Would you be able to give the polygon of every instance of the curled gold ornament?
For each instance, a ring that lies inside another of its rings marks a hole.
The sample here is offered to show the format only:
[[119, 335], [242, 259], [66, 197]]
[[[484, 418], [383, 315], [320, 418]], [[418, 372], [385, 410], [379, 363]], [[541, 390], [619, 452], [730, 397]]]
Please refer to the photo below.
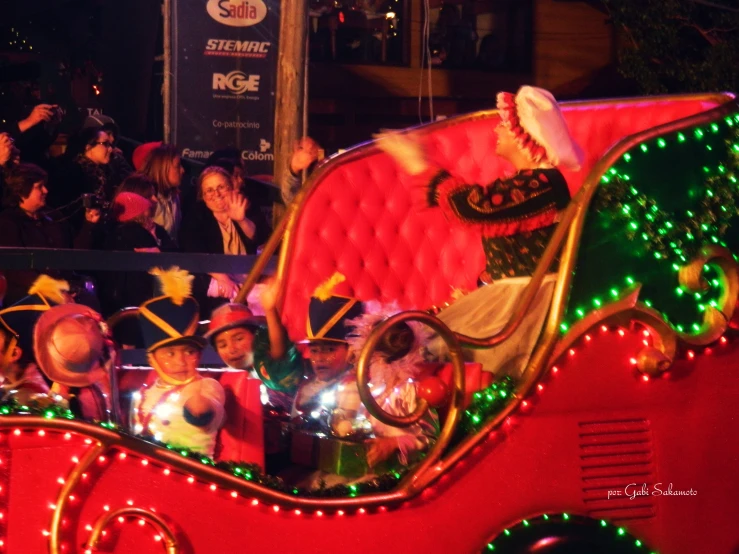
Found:
[[428, 405], [425, 399], [417, 399], [417, 405], [413, 413], [403, 416], [392, 415], [384, 411], [372, 395], [369, 387], [370, 375], [370, 360], [382, 338], [390, 329], [399, 323], [406, 321], [415, 321], [425, 324], [437, 332], [448, 346], [453, 368], [453, 384], [452, 399], [449, 416], [460, 409], [464, 395], [464, 369], [461, 349], [452, 331], [442, 322], [437, 318], [425, 312], [419, 311], [409, 311], [399, 313], [381, 322], [370, 334], [360, 353], [357, 365], [357, 381], [360, 398], [370, 414], [383, 423], [396, 427], [408, 427], [418, 422], [427, 410]]
[[398, 486], [399, 493], [414, 496], [426, 486], [429, 476], [432, 480], [439, 474], [434, 469], [450, 443], [461, 415], [464, 400], [465, 382], [464, 365], [460, 346], [451, 330], [437, 318], [422, 311], [410, 311], [397, 314], [385, 320], [372, 331], [360, 354], [357, 366], [357, 381], [360, 397], [369, 413], [383, 423], [397, 427], [406, 427], [418, 421], [429, 408], [425, 399], [418, 399], [416, 408], [413, 413], [406, 416], [394, 416], [384, 411], [376, 402], [369, 389], [369, 373], [372, 356], [383, 334], [399, 322], [406, 321], [416, 321], [427, 325], [439, 334], [449, 348], [452, 366], [452, 389], [448, 412], [437, 440], [420, 463], [411, 469]]
[[68, 500], [71, 493], [81, 480], [83, 475], [97, 458], [109, 449], [109, 445], [107, 441], [98, 441], [80, 460], [74, 467], [65, 480], [57, 498], [52, 516], [49, 540], [49, 550], [51, 554], [57, 554], [61, 553], [60, 540], [62, 515], [67, 506]]
[[159, 532], [163, 540], [167, 554], [178, 554], [180, 550], [174, 533], [160, 516], [148, 510], [135, 507], [126, 507], [114, 511], [102, 514], [95, 523], [90, 536], [84, 548], [95, 553], [103, 532], [108, 523], [118, 517], [134, 516], [151, 523]]
[[637, 322], [647, 329], [652, 341], [652, 346], [648, 346], [641, 349], [636, 356], [636, 367], [642, 372], [651, 376], [656, 376], [670, 368], [677, 354], [678, 342], [678, 335], [672, 327], [667, 323], [659, 312], [640, 303], [631, 309], [629, 315], [632, 322]]
[[686, 265], [680, 268], [678, 274], [679, 283], [682, 287], [691, 292], [703, 292], [708, 289], [708, 284], [704, 277], [704, 268], [709, 264], [718, 269], [721, 293], [717, 303], [717, 307], [707, 306], [704, 315], [704, 320], [698, 332], [694, 334], [678, 333], [680, 339], [688, 344], [702, 346], [717, 341], [726, 330], [729, 321], [733, 316], [739, 294], [739, 268], [731, 252], [726, 248], [715, 245], [711, 245], [702, 248], [696, 256]]

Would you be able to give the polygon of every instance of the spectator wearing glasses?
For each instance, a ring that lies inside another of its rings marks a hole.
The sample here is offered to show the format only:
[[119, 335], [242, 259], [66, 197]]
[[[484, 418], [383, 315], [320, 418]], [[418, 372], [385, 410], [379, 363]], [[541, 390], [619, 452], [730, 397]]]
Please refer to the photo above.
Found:
[[[221, 167], [206, 167], [198, 179], [198, 200], [184, 216], [179, 236], [179, 245], [183, 251], [188, 252], [240, 255], [255, 254], [258, 248], [267, 238], [268, 230], [261, 215], [242, 194], [234, 190], [231, 176]], [[204, 315], [209, 315], [214, 308], [234, 298], [245, 275], [238, 274], [212, 273], [208, 276], [200, 276], [195, 280], [194, 294], [200, 301]]]
[[[91, 194], [97, 197], [96, 203], [103, 204], [111, 201], [115, 189], [119, 184], [120, 176], [114, 175], [109, 165], [114, 148], [114, 144], [108, 133], [100, 127], [87, 127], [70, 140], [62, 170], [57, 179], [52, 179], [50, 190], [50, 204], [56, 208], [65, 207], [60, 216], [71, 217], [73, 224], [79, 224], [79, 217], [75, 217], [79, 212], [83, 194]], [[73, 204], [77, 200], [80, 204]]]
[[118, 146], [118, 138], [120, 135], [120, 130], [117, 124], [111, 117], [103, 115], [96, 115], [92, 116], [88, 116], [83, 127], [97, 127], [106, 132], [113, 146], [109, 163], [109, 169], [113, 182], [121, 182], [134, 171], [132, 167], [126, 159], [122, 151]]

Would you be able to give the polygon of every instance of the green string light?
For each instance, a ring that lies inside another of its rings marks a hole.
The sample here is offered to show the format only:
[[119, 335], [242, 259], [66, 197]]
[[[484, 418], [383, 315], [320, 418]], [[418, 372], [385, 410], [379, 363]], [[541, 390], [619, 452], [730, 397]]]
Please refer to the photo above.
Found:
[[[571, 516], [566, 513], [559, 515], [555, 514], [551, 515], [544, 514], [535, 518], [524, 519], [514, 526], [503, 530], [494, 540], [488, 542], [483, 550], [490, 552], [496, 551], [499, 545], [505, 551], [515, 545], [528, 542], [532, 539], [539, 537], [541, 533], [538, 529], [542, 528], [544, 532], [551, 534], [551, 524], [583, 532], [588, 531], [591, 539], [597, 541], [597, 545], [607, 549], [609, 541], [621, 544], [624, 539], [631, 541], [636, 548], [644, 548], [643, 541], [629, 534], [625, 527], [614, 525], [605, 520], [595, 520], [585, 516], [575, 515]], [[659, 554], [655, 551], [648, 550], [649, 554]]]
[[501, 411], [511, 400], [515, 384], [511, 378], [507, 376], [495, 382], [485, 389], [477, 392], [473, 394], [472, 400], [462, 416], [461, 428], [468, 433], [474, 433], [478, 431], [482, 424], [486, 423], [490, 418]]

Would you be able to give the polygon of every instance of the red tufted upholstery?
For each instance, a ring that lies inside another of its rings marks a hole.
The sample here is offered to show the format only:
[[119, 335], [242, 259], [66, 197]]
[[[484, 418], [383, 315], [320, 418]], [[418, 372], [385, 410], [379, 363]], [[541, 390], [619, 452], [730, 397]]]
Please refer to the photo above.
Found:
[[[331, 159], [327, 166], [319, 170], [300, 210], [288, 248], [285, 268], [283, 318], [293, 339], [304, 339], [307, 302], [314, 288], [335, 271], [343, 272], [356, 296], [363, 300], [399, 301], [401, 308], [425, 308], [448, 301], [452, 287], [472, 289], [485, 264], [479, 234], [446, 221], [439, 210], [421, 210], [412, 205], [411, 179], [400, 171], [390, 157], [380, 152], [371, 143]], [[578, 173], [564, 172], [573, 193], [578, 189], [594, 164], [615, 143], [629, 135], [714, 108], [729, 98], [696, 96], [660, 97], [627, 100], [563, 104], [563, 110], [572, 134], [586, 153], [585, 165]], [[440, 166], [471, 183], [488, 183], [511, 167], [495, 155], [497, 113], [490, 111], [470, 116], [464, 116], [421, 127], [417, 130], [424, 138], [428, 154]]]

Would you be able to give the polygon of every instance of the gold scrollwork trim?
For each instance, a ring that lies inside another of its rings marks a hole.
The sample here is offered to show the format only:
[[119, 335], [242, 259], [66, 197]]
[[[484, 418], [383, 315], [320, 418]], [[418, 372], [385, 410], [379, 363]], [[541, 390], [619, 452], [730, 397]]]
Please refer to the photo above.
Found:
[[149, 522], [162, 534], [167, 554], [178, 554], [180, 551], [175, 534], [166, 523], [162, 517], [148, 510], [135, 507], [125, 507], [101, 515], [94, 524], [92, 532], [86, 544], [85, 548], [94, 552], [102, 536], [103, 531], [110, 521], [118, 517], [134, 516]]
[[405, 486], [411, 487], [411, 491], [415, 489], [415, 482], [418, 476], [423, 474], [436, 464], [451, 440], [461, 415], [464, 398], [465, 384], [464, 365], [461, 349], [454, 335], [446, 325], [437, 318], [425, 312], [417, 311], [407, 311], [395, 315], [385, 320], [372, 331], [360, 354], [357, 365], [357, 381], [360, 398], [370, 414], [387, 425], [398, 427], [407, 427], [417, 422], [429, 408], [425, 399], [419, 399], [414, 413], [403, 416], [390, 415], [382, 409], [372, 395], [369, 386], [370, 360], [382, 336], [399, 322], [416, 321], [424, 324], [436, 331], [448, 346], [453, 370], [451, 400], [449, 409], [438, 439], [421, 463], [414, 467], [399, 485], [401, 489]]
[[60, 532], [62, 515], [66, 507], [69, 496], [80, 481], [83, 473], [85, 473], [93, 462], [109, 448], [107, 442], [99, 442], [88, 451], [75, 466], [67, 477], [59, 493], [52, 517], [49, 548], [51, 554], [60, 554]]

